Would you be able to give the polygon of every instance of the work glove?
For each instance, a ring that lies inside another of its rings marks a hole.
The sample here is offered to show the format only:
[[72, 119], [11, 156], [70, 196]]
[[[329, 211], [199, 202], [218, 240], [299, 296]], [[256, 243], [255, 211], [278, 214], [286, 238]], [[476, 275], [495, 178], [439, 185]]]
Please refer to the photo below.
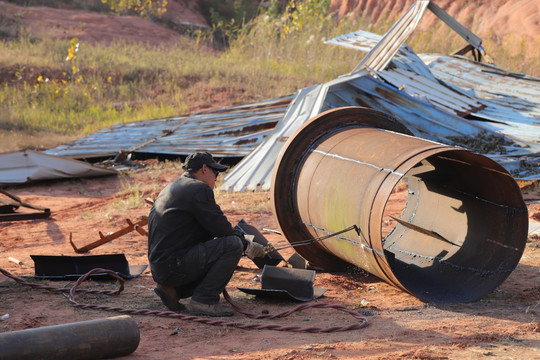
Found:
[[252, 236], [247, 235], [249, 236], [246, 236], [245, 241], [247, 242], [247, 246], [244, 252], [244, 253], [248, 258], [252, 260], [255, 258], [263, 258], [266, 254], [264, 247], [264, 246], [254, 241], [253, 242]]

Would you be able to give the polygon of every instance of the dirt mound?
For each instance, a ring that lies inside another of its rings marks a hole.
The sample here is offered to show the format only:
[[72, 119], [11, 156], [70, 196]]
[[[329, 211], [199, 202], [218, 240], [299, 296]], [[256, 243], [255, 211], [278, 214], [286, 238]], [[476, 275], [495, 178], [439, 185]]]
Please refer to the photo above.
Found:
[[[533, 0], [499, 0], [495, 1], [485, 0], [474, 1], [458, 0], [440, 0], [434, 2], [464, 25], [481, 37], [491, 36], [499, 39], [510, 34], [516, 36], [515, 40], [525, 39], [529, 42], [533, 43], [540, 40], [540, 2]], [[386, 21], [392, 22], [409, 9], [416, 0], [399, 0], [386, 2], [374, 0], [331, 0], [330, 10], [337, 13], [340, 19], [350, 12], [370, 19], [375, 23]], [[429, 28], [437, 19], [431, 15], [427, 20], [420, 23], [420, 27]]]
[[[86, 43], [105, 42], [109, 43], [118, 40], [137, 42], [151, 44], [158, 44], [178, 41], [181, 37], [180, 33], [157, 23], [135, 16], [118, 16], [80, 10], [40, 6], [30, 7], [23, 7], [0, 1], [0, 12], [3, 22], [15, 24], [25, 29], [31, 37], [40, 38], [47, 37], [65, 39], [71, 39], [75, 37]], [[196, 1], [169, 1], [168, 10], [163, 16], [163, 21], [175, 28], [185, 28], [190, 26], [199, 27], [208, 27], [206, 21], [200, 12]]]

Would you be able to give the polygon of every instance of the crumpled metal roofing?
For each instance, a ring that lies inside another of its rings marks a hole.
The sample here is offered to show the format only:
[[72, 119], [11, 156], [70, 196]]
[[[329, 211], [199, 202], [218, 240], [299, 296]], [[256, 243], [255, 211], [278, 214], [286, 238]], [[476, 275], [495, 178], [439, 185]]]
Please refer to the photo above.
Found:
[[118, 174], [115, 170], [103, 168], [80, 161], [53, 156], [34, 151], [26, 150], [27, 151], [9, 152], [0, 154], [0, 185], [11, 185], [28, 183], [32, 181], [53, 179], [66, 178], [93, 177]]
[[[425, 139], [450, 144], [454, 143], [448, 137], [457, 137], [476, 136], [483, 132], [498, 135], [491, 130], [464, 118], [437, 108], [420, 98], [411, 96], [404, 92], [398, 90], [393, 86], [375, 78], [365, 71], [354, 74], [350, 74], [326, 83], [304, 89], [298, 93], [284, 117], [276, 127], [275, 131], [247, 156], [238, 163], [223, 179], [221, 189], [239, 191], [262, 189], [266, 190], [270, 188], [272, 168], [282, 147], [288, 138], [304, 123], [317, 114], [330, 109], [347, 106], [362, 106], [372, 108], [392, 115], [397, 118], [412, 131], [414, 135]], [[514, 145], [506, 145], [504, 152], [508, 152], [522, 150]]]
[[[376, 44], [363, 59], [359, 65], [351, 72], [354, 73], [364, 69], [369, 69], [377, 71], [386, 68], [400, 49], [417, 25], [426, 9], [429, 5], [431, 1], [416, 1], [411, 7], [391, 28]], [[411, 57], [411, 61], [415, 62], [416, 58]], [[409, 52], [402, 49], [402, 53]], [[407, 55], [405, 59], [410, 58]]]
[[118, 124], [67, 144], [45, 151], [49, 154], [74, 158], [91, 158], [111, 156], [123, 151], [127, 152], [185, 156], [192, 152], [200, 150], [209, 151], [216, 157], [244, 157], [268, 135], [283, 116], [293, 96], [282, 97], [250, 104], [225, 108], [182, 116]]
[[220, 187], [221, 189], [238, 191], [264, 189], [267, 190], [270, 188], [270, 179], [273, 166], [283, 145], [292, 134], [307, 120], [318, 113], [318, 109], [315, 105], [320, 97], [320, 92], [323, 88], [320, 85], [299, 90], [290, 105], [285, 114], [279, 122], [273, 132], [258, 146], [248, 155], [244, 158], [226, 174]]
[[[416, 136], [450, 145], [473, 146], [472, 150], [483, 153], [503, 165], [518, 179], [540, 179], [540, 80], [530, 75], [511, 73], [493, 65], [475, 62], [461, 56], [417, 55], [404, 43], [406, 37], [394, 34], [401, 29], [409, 34], [418, 21], [418, 17], [432, 2], [419, 0], [404, 17], [384, 37], [364, 31], [359, 31], [332, 39], [328, 43], [368, 52], [367, 56], [352, 72], [335, 80], [300, 91], [293, 101], [291, 107], [273, 133], [258, 147], [227, 174], [221, 186], [222, 189], [239, 191], [270, 188], [271, 172], [278, 154], [287, 138], [306, 121], [319, 113], [333, 108], [345, 106], [364, 106], [388, 113], [402, 121]], [[479, 39], [462, 27], [439, 13], [446, 22], [452, 23], [470, 43], [480, 46]]]
[[[414, 97], [422, 98], [433, 106], [445, 111], [449, 111], [459, 116], [475, 118], [477, 122], [483, 121], [483, 126], [511, 137], [516, 141], [525, 140], [529, 143], [538, 144], [538, 126], [540, 122], [540, 78], [525, 74], [512, 73], [494, 65], [475, 62], [461, 56], [448, 56], [432, 54], [420, 54], [418, 58], [421, 62], [416, 61], [416, 56], [405, 62], [404, 57], [409, 57], [409, 48], [405, 45], [400, 50], [387, 69], [374, 73], [386, 82]], [[330, 44], [339, 45], [363, 51], [368, 50], [377, 40], [382, 41], [382, 36], [363, 31], [359, 31], [327, 41]], [[426, 72], [433, 74], [428, 77], [424, 76]], [[416, 65], [411, 67], [412, 61]]]

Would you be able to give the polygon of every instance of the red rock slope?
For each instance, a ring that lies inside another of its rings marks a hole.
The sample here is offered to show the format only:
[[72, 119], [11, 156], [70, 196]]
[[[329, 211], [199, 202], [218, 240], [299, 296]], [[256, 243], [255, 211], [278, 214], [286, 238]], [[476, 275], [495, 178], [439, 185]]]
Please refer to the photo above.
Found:
[[[540, 1], [534, 0], [439, 0], [434, 2], [479, 36], [485, 38], [489, 36], [501, 38], [512, 33], [516, 41], [523, 39], [530, 43], [540, 43]], [[398, 0], [390, 1], [368, 0], [331, 0], [330, 10], [337, 12], [338, 16], [342, 17], [351, 12], [371, 19], [376, 23], [382, 20], [392, 21], [408, 10], [415, 0]], [[432, 25], [435, 18], [431, 16], [431, 21], [423, 22], [419, 25], [426, 27]]]

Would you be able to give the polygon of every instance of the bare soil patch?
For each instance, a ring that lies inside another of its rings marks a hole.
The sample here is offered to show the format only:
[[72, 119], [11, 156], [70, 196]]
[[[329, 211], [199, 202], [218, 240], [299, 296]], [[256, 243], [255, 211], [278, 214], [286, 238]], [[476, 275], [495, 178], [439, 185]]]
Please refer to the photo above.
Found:
[[[339, 304], [364, 313], [370, 322], [369, 326], [360, 330], [320, 334], [241, 329], [203, 324], [184, 320], [146, 315], [131, 315], [139, 326], [141, 341], [136, 351], [128, 358], [153, 359], [359, 359], [474, 359], [488, 356], [517, 359], [540, 358], [540, 238], [530, 238], [519, 266], [500, 287], [479, 301], [471, 303], [446, 305], [428, 304], [383, 282], [359, 269], [341, 273], [317, 272], [314, 285], [327, 289], [326, 294], [313, 303]], [[181, 174], [171, 168], [157, 171], [147, 167], [133, 172], [131, 186], [127, 188], [123, 176], [46, 182], [5, 189], [28, 203], [51, 208], [52, 215], [49, 219], [6, 222], [0, 223], [0, 267], [17, 276], [34, 276], [34, 268], [30, 255], [77, 255], [69, 243], [70, 233], [78, 247], [99, 239], [99, 230], [105, 234], [119, 230], [126, 225], [125, 218], [135, 221], [148, 214], [149, 207], [139, 199], [134, 207], [126, 206], [137, 187], [140, 191], [139, 198], [150, 196]], [[9, 314], [9, 319], [0, 322], [0, 332], [4, 332], [116, 316], [121, 313], [74, 308], [69, 302], [66, 295], [28, 287], [0, 275], [0, 315]], [[243, 219], [257, 228], [275, 245], [285, 244], [280, 236], [262, 229], [278, 229], [271, 211], [269, 192], [230, 193], [217, 191], [216, 198], [233, 224]], [[125, 289], [119, 296], [77, 295], [78, 302], [137, 309], [166, 310], [153, 291], [154, 284], [148, 268], [142, 275], [125, 283]], [[239, 291], [237, 287], [259, 287], [253, 280], [262, 272], [250, 260], [243, 258], [227, 289], [234, 301], [249, 311], [260, 313], [264, 310], [275, 313], [291, 309], [299, 303], [257, 298]], [[357, 321], [349, 315], [329, 309], [307, 309], [283, 319], [269, 320], [253, 320], [239, 314], [227, 319], [236, 322], [323, 327], [348, 325]], [[145, 237], [133, 232], [90, 251], [91, 255], [124, 253], [131, 265], [147, 265], [147, 246]], [[407, 191], [398, 190], [389, 205], [390, 211], [402, 209]], [[31, 282], [69, 288], [73, 286], [73, 281], [37, 280], [30, 278]], [[86, 287], [116, 289], [114, 282], [93, 280], [84, 283]], [[531, 204], [529, 208], [531, 219], [540, 214], [540, 204]], [[282, 249], [281, 254], [287, 259], [293, 252]], [[16, 265], [9, 257], [22, 261], [24, 265]]]
[[56, 38], [69, 40], [75, 37], [86, 43], [111, 43], [115, 41], [134, 42], [155, 45], [170, 43], [178, 43], [182, 37], [180, 33], [172, 29], [187, 30], [190, 26], [201, 27], [208, 26], [199, 9], [197, 1], [184, 1], [178, 2], [173, 0], [169, 1], [168, 10], [162, 17], [163, 22], [170, 24], [170, 28], [143, 18], [135, 16], [119, 16], [77, 9], [61, 8], [55, 8], [44, 6], [31, 6], [27, 7], [19, 6], [0, 1], [0, 18], [4, 24], [11, 24], [12, 33], [17, 27], [23, 27], [32, 38]]

